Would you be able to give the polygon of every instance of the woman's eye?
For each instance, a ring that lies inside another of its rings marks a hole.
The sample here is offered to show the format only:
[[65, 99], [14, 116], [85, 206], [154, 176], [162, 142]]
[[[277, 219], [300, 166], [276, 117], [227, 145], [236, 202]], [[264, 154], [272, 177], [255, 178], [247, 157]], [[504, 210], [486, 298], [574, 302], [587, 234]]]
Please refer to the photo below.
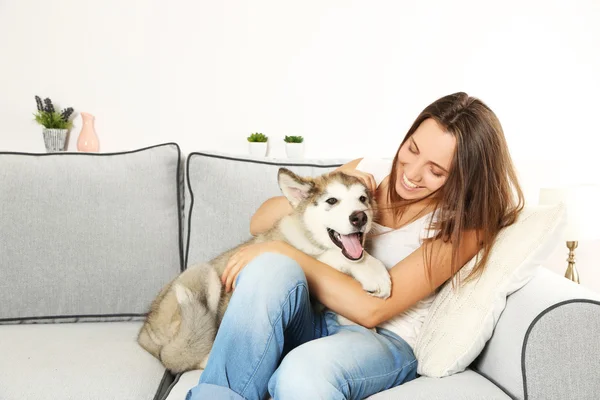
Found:
[[412, 146], [409, 146], [409, 151], [413, 154], [417, 154], [417, 153], [416, 149], [413, 149]]
[[367, 201], [367, 197], [365, 196], [360, 196], [359, 201], [363, 203], [365, 203]]
[[440, 173], [437, 173], [433, 170], [431, 171], [434, 176], [440, 178], [438, 177], [442, 177], [444, 175]]
[[338, 200], [335, 198], [330, 198], [325, 201], [330, 205], [333, 205], [337, 203]]

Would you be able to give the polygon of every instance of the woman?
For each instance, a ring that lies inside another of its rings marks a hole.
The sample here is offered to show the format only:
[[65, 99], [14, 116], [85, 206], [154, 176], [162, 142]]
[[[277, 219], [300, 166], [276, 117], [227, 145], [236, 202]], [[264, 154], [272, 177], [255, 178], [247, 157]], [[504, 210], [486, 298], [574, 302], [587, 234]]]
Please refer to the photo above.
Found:
[[[227, 290], [235, 290], [221, 325], [207, 366], [198, 385], [188, 393], [187, 399], [263, 399], [269, 394], [275, 399], [361, 399], [416, 378], [417, 363], [412, 348], [437, 288], [450, 279], [457, 285], [457, 271], [479, 252], [478, 264], [467, 279], [475, 277], [483, 271], [492, 244], [500, 229], [513, 223], [523, 207], [523, 199], [501, 126], [496, 116], [483, 102], [464, 93], [455, 93], [435, 101], [418, 116], [402, 142], [393, 161], [358, 159], [337, 169], [361, 178], [374, 194], [379, 212], [376, 236], [369, 251], [388, 267], [392, 282], [392, 295], [384, 300], [370, 296], [353, 279], [282, 242], [272, 242], [248, 246], [232, 256], [222, 278]], [[284, 197], [267, 200], [251, 218], [252, 234], [267, 230], [292, 209]], [[311, 307], [309, 292], [329, 309], [361, 325], [339, 326], [332, 311], [321, 313]], [[377, 327], [377, 334], [366, 328]]]

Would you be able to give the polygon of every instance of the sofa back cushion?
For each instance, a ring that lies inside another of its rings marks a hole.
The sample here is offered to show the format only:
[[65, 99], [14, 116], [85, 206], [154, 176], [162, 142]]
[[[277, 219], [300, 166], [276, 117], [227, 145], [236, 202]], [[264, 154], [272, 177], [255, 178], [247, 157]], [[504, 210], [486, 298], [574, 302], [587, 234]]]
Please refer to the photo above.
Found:
[[251, 238], [249, 229], [251, 216], [266, 199], [282, 195], [277, 183], [277, 175], [280, 167], [285, 167], [302, 176], [317, 176], [331, 171], [349, 160], [280, 160], [226, 155], [218, 153], [193, 153], [188, 156], [187, 163], [188, 203], [187, 220], [187, 265], [208, 261], [223, 252]]
[[160, 288], [181, 271], [183, 264], [181, 229], [180, 149], [176, 144], [165, 144], [130, 152], [106, 154], [67, 153], [49, 154], [0, 153], [0, 295], [0, 323], [40, 322], [88, 320], [119, 320], [143, 317]]

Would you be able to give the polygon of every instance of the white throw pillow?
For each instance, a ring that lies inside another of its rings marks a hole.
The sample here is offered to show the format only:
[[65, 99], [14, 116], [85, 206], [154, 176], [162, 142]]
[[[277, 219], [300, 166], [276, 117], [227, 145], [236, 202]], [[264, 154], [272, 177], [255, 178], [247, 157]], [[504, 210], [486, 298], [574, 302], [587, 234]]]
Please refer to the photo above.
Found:
[[[506, 297], [522, 287], [534, 276], [539, 266], [543, 264], [562, 239], [562, 234], [565, 227], [565, 205], [525, 207], [516, 222], [500, 232], [491, 250], [489, 259], [482, 275], [477, 279], [453, 289], [450, 281], [444, 285], [434, 300], [417, 339], [414, 351], [418, 361], [418, 374], [431, 377], [443, 377], [465, 370], [482, 351], [486, 343], [491, 337], [496, 324], [506, 304]], [[465, 278], [475, 265], [475, 257], [459, 271], [461, 278]]]

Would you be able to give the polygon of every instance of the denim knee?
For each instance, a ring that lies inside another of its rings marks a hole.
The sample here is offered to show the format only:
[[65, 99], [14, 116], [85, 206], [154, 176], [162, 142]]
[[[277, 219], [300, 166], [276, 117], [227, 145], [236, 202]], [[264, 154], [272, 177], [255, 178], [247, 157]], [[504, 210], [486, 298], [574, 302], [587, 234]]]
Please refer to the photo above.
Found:
[[270, 293], [279, 290], [288, 291], [292, 288], [300, 284], [307, 285], [306, 277], [301, 267], [296, 261], [289, 257], [276, 253], [264, 253], [254, 259], [245, 267], [241, 271], [237, 279], [236, 286], [237, 288], [240, 284], [246, 287], [250, 286], [251, 290], [260, 292], [264, 290]]
[[320, 399], [343, 400], [349, 396], [347, 383], [341, 372], [336, 368], [335, 361], [330, 359], [326, 354], [319, 355], [307, 354], [298, 348], [288, 354], [283, 360], [269, 381], [269, 392], [273, 398], [290, 399]]

